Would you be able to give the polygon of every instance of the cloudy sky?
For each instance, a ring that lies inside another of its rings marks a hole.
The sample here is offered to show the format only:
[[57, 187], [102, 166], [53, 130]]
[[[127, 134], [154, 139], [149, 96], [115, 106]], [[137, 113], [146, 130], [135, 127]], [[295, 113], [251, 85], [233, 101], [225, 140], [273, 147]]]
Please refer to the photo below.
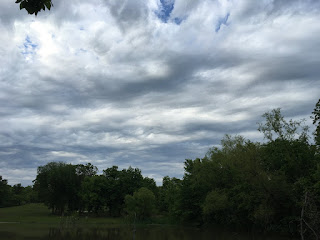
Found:
[[320, 95], [320, 0], [122, 0], [77, 0], [73, 1], [53, 0], [54, 6], [51, 11], [40, 12], [37, 17], [29, 15], [11, 0], [0, 0], [0, 174], [12, 184], [21, 182], [25, 185], [31, 184], [36, 175], [36, 168], [51, 161], [63, 161], [74, 164], [90, 162], [102, 170], [117, 164], [122, 169], [131, 166], [140, 168], [144, 176], [153, 177], [160, 185], [162, 176], [179, 177], [183, 176], [183, 163], [186, 158], [203, 157], [209, 148], [219, 144], [224, 134], [238, 134], [254, 141], [260, 141], [264, 138], [256, 129], [263, 113], [279, 107], [288, 119], [307, 118], [307, 124], [312, 125], [310, 115]]

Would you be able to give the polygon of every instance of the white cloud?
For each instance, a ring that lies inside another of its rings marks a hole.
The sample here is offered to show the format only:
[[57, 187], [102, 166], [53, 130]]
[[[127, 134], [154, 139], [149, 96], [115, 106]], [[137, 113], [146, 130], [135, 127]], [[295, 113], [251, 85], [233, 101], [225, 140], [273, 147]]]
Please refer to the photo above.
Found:
[[[315, 1], [296, 1], [292, 4], [275, 0], [254, 1], [250, 0], [233, 1], [221, 0], [186, 1], [176, 0], [167, 24], [160, 20], [156, 14], [160, 6], [160, 1], [113, 1], [95, 0], [90, 2], [81, 0], [71, 2], [56, 0], [51, 11], [40, 12], [37, 18], [17, 9], [18, 5], [6, 0], [0, 3], [0, 71], [0, 100], [4, 103], [0, 107], [0, 146], [1, 168], [11, 170], [13, 175], [4, 175], [12, 184], [18, 181], [18, 171], [28, 171], [28, 179], [21, 179], [26, 184], [30, 184], [37, 166], [53, 160], [69, 161], [73, 163], [91, 161], [102, 170], [112, 165], [140, 167], [148, 176], [154, 176], [159, 183], [162, 175], [182, 176], [184, 158], [202, 157], [209, 146], [218, 145], [223, 133], [242, 134], [250, 139], [259, 140], [256, 124], [264, 112], [280, 106], [291, 118], [300, 117], [308, 118], [318, 98], [319, 72], [319, 4]], [[175, 22], [175, 17], [182, 20], [180, 25]]]

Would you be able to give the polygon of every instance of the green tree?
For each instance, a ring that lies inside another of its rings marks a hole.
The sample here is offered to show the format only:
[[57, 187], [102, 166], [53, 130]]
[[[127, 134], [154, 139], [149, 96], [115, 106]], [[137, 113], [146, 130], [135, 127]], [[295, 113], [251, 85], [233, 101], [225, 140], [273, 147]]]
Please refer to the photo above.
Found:
[[274, 136], [279, 139], [286, 140], [292, 140], [297, 138], [304, 141], [308, 141], [308, 133], [309, 127], [304, 124], [305, 120], [304, 119], [297, 121], [289, 120], [289, 122], [285, 120], [281, 112], [280, 107], [269, 112], [266, 112], [261, 116], [265, 118], [265, 122], [259, 124], [258, 130], [264, 134], [264, 137], [270, 141], [272, 141], [275, 139]]
[[315, 169], [316, 164], [315, 153], [314, 148], [308, 143], [304, 141], [300, 141], [299, 139], [293, 140], [289, 140], [277, 139], [273, 141], [265, 144], [264, 144], [262, 148], [262, 163], [267, 171], [271, 173], [283, 174], [291, 184], [295, 182], [300, 178], [310, 176]]
[[17, 184], [13, 186], [12, 185], [12, 190], [14, 201], [14, 205], [21, 205], [25, 203], [26, 203], [24, 193], [24, 188], [20, 183], [18, 184]]
[[122, 190], [120, 182], [121, 175], [121, 171], [118, 170], [118, 166], [113, 166], [113, 167], [103, 170], [103, 176], [105, 177], [106, 181], [106, 203], [109, 210], [111, 216], [119, 216], [121, 211], [124, 200], [124, 197], [126, 193], [122, 192]]
[[2, 176], [0, 176], [0, 207], [6, 207], [11, 205], [12, 194], [11, 191], [11, 186], [9, 185], [8, 184], [7, 180], [2, 178]]
[[314, 133], [315, 141], [315, 142], [317, 146], [319, 151], [320, 145], [320, 98], [318, 102], [317, 102], [313, 112], [311, 113], [314, 114], [310, 117], [313, 119], [313, 123], [316, 127], [316, 129]]
[[19, 4], [20, 8], [20, 10], [22, 9], [26, 9], [29, 14], [35, 14], [37, 17], [38, 12], [42, 11], [41, 10], [45, 11], [46, 7], [49, 11], [53, 5], [51, 0], [16, 0], [16, 3]]
[[154, 179], [153, 178], [145, 177], [144, 177], [142, 181], [142, 187], [148, 188], [148, 189], [152, 191], [155, 195], [156, 197], [158, 194], [158, 190], [159, 190]]
[[207, 186], [203, 196], [202, 205], [202, 210], [205, 220], [217, 224], [242, 227], [252, 225], [254, 221], [252, 217], [256, 207], [265, 196], [265, 192], [263, 186], [267, 178], [265, 173], [261, 166], [261, 161], [260, 156], [261, 148], [260, 144], [253, 143], [240, 136], [233, 136], [226, 135], [221, 142], [221, 149], [215, 148], [210, 150], [202, 161], [203, 165], [202, 168]]
[[114, 166], [103, 171], [103, 176], [107, 179], [106, 186], [107, 186], [106, 190], [107, 194], [106, 193], [107, 198], [106, 200], [111, 216], [120, 216], [122, 211], [124, 207], [124, 202], [126, 194], [132, 195], [135, 191], [143, 186], [143, 177], [140, 169], [136, 168], [129, 167], [128, 169], [124, 169], [120, 171], [117, 166]]
[[38, 167], [37, 177], [36, 177], [34, 186], [39, 195], [39, 199], [45, 203], [54, 213], [63, 214], [66, 210], [73, 211], [79, 208], [79, 196], [78, 194], [80, 190], [81, 184], [80, 178], [76, 173], [76, 165], [67, 164], [62, 162], [51, 162], [43, 166]]
[[137, 217], [140, 220], [145, 220], [151, 217], [154, 212], [155, 208], [155, 196], [152, 191], [144, 187], [143, 187], [136, 191], [135, 191], [133, 195], [126, 195], [125, 198], [125, 209], [128, 214], [133, 217]]
[[211, 148], [203, 159], [185, 160], [185, 174], [181, 184], [179, 209], [183, 219], [189, 221], [195, 221], [199, 223], [208, 222], [225, 226], [247, 228], [254, 225], [256, 229], [266, 230], [271, 229], [283, 230], [295, 219], [299, 216], [300, 210], [301, 191], [296, 190], [298, 182], [312, 174], [315, 165], [313, 149], [305, 140], [299, 139], [288, 140], [280, 138], [265, 144], [254, 143], [239, 136], [234, 137], [227, 135], [221, 140], [221, 148]]
[[89, 177], [87, 176], [82, 183], [80, 196], [81, 195], [82, 200], [85, 207], [89, 212], [93, 212], [97, 214], [105, 212], [107, 205], [107, 197], [108, 199], [107, 192], [108, 187], [107, 184], [107, 179], [103, 176], [95, 176]]
[[[273, 225], [283, 228], [294, 219], [297, 219], [300, 214], [301, 206], [305, 193], [312, 185], [312, 176], [316, 168], [317, 162], [315, 153], [315, 149], [308, 141], [308, 127], [303, 124], [304, 120], [296, 121], [290, 120], [289, 122], [285, 121], [279, 109], [276, 109], [262, 115], [266, 118], [265, 123], [260, 123], [259, 129], [269, 141], [262, 145], [262, 161], [261, 163], [268, 176], [268, 181], [263, 185], [268, 195], [267, 208], [263, 207], [258, 210], [256, 216], [263, 211], [261, 209], [272, 209], [273, 215]], [[271, 137], [274, 132], [277, 138]], [[283, 224], [281, 227], [280, 222]]]
[[229, 214], [228, 209], [230, 208], [229, 204], [230, 202], [226, 193], [225, 194], [223, 190], [211, 190], [206, 196], [203, 206], [203, 211], [204, 217], [207, 221], [211, 221], [210, 217], [211, 218], [215, 221], [217, 222], [221, 222], [223, 217], [225, 214]]
[[159, 209], [160, 211], [169, 213], [170, 216], [175, 217], [179, 216], [180, 215], [179, 206], [180, 202], [181, 180], [174, 177], [172, 178], [168, 177], [170, 176], [165, 176], [162, 182], [162, 186], [160, 187], [159, 202]]
[[98, 168], [90, 163], [85, 164], [87, 165], [80, 164], [76, 165], [76, 174], [83, 177], [83, 178], [88, 176], [89, 177], [95, 176], [97, 173], [98, 172]]
[[23, 193], [23, 199], [24, 203], [35, 203], [39, 202], [37, 195], [37, 192], [35, 191], [33, 186], [28, 186], [24, 188]]

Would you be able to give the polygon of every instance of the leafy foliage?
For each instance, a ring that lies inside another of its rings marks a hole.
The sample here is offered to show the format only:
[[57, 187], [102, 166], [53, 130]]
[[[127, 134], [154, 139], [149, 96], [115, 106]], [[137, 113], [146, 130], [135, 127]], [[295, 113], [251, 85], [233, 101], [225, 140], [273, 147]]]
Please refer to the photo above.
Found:
[[143, 181], [143, 177], [140, 170], [136, 168], [129, 167], [128, 169], [124, 169], [120, 171], [117, 166], [114, 166], [103, 171], [103, 175], [106, 179], [106, 188], [105, 190], [107, 194], [106, 204], [110, 211], [110, 215], [115, 216], [120, 216], [123, 209], [126, 194], [132, 194], [138, 189], [142, 187]]
[[[232, 227], [249, 228], [272, 231], [293, 231], [292, 226], [296, 226], [295, 232], [299, 232], [299, 222], [304, 195], [307, 191], [312, 196], [319, 196], [320, 189], [319, 176], [319, 157], [316, 153], [314, 146], [308, 142], [307, 130], [302, 121], [285, 120], [278, 108], [268, 113], [264, 114], [265, 122], [260, 124], [259, 129], [269, 141], [263, 144], [249, 141], [240, 136], [233, 136], [227, 135], [222, 139], [220, 148], [215, 147], [210, 150], [203, 159], [185, 160], [185, 174], [181, 182], [176, 187], [175, 194], [170, 200], [170, 205], [175, 207], [170, 209], [163, 199], [162, 203], [163, 209], [176, 216], [182, 221], [195, 222], [199, 224], [215, 224]], [[305, 208], [309, 213], [305, 213], [305, 219], [317, 230], [315, 222], [309, 216], [314, 214], [309, 208]], [[313, 209], [320, 208], [320, 201], [315, 197], [312, 199]], [[170, 182], [170, 178], [165, 178], [163, 184], [161, 192], [165, 195], [165, 182]], [[309, 229], [305, 227], [303, 231], [308, 236]]]
[[39, 195], [39, 199], [45, 203], [54, 213], [64, 214], [65, 210], [67, 209], [71, 211], [78, 208], [79, 198], [78, 193], [80, 190], [81, 183], [79, 175], [76, 174], [76, 170], [77, 166], [60, 162], [51, 162], [44, 166], [38, 167], [38, 173], [35, 182], [35, 187]]
[[265, 123], [260, 123], [258, 130], [264, 133], [265, 138], [270, 141], [274, 141], [274, 134], [278, 139], [289, 140], [294, 140], [297, 136], [301, 140], [307, 141], [308, 137], [308, 130], [309, 130], [308, 126], [304, 125], [305, 120], [304, 119], [297, 121], [289, 120], [289, 122], [286, 121], [281, 113], [280, 107], [271, 111], [272, 112], [267, 112], [262, 115], [265, 119]]
[[37, 17], [38, 12], [42, 11], [41, 10], [45, 11], [46, 7], [49, 11], [53, 5], [51, 0], [16, 0], [15, 4], [16, 3], [20, 5], [20, 10], [22, 9], [26, 9], [29, 14], [35, 14]]
[[0, 208], [3, 207], [17, 206], [33, 202], [37, 202], [36, 194], [32, 186], [23, 187], [21, 184], [17, 184], [13, 186], [8, 185], [7, 180], [3, 179], [1, 175], [0, 177]]
[[7, 180], [3, 179], [1, 175], [0, 178], [0, 207], [3, 207], [8, 206], [9, 199], [10, 195], [10, 187], [7, 182]]
[[95, 214], [99, 214], [99, 212], [104, 212], [106, 204], [107, 194], [107, 181], [105, 177], [103, 176], [93, 176], [89, 177], [86, 177], [83, 182], [82, 182], [80, 195], [84, 206], [83, 207], [90, 212], [94, 212]]
[[137, 217], [137, 219], [142, 220], [144, 220], [150, 218], [154, 212], [155, 206], [155, 196], [152, 191], [144, 187], [143, 187], [136, 191], [135, 191], [133, 195], [126, 195], [125, 198], [125, 209], [128, 214], [133, 217]]
[[313, 119], [313, 124], [316, 125], [316, 129], [314, 133], [315, 138], [315, 142], [319, 149], [320, 143], [320, 98], [319, 100], [316, 104], [314, 111], [312, 112], [313, 116], [310, 117]]

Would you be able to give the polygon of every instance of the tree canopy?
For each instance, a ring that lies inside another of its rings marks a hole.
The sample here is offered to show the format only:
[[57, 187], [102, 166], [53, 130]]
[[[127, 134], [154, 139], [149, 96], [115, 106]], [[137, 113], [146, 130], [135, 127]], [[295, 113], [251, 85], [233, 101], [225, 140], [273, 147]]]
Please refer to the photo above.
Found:
[[313, 112], [311, 113], [314, 114], [310, 117], [313, 119], [313, 123], [316, 127], [316, 129], [314, 133], [315, 138], [315, 142], [318, 147], [320, 146], [320, 98], [318, 102], [317, 102]]
[[36, 17], [39, 11], [40, 12], [41, 10], [45, 11], [45, 9], [46, 9], [50, 10], [53, 5], [51, 0], [16, 0], [17, 1], [15, 3], [19, 4], [20, 8], [20, 10], [22, 9], [26, 9], [27, 12], [32, 15], [33, 14], [35, 14]]

